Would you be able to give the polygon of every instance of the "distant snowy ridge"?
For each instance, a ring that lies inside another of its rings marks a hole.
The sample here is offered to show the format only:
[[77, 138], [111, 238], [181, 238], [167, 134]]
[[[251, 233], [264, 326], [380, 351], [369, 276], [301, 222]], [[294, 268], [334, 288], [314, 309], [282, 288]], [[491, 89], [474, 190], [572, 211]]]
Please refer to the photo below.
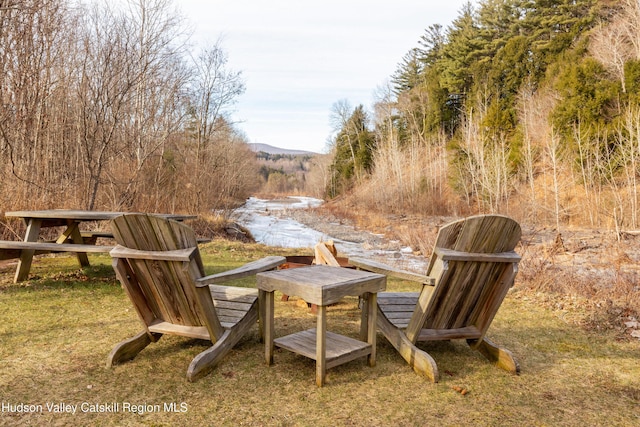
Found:
[[248, 143], [249, 147], [255, 152], [265, 152], [269, 154], [292, 155], [294, 156], [299, 155], [314, 155], [319, 153], [301, 150], [297, 150], [285, 149], [272, 146], [267, 144], [257, 143]]

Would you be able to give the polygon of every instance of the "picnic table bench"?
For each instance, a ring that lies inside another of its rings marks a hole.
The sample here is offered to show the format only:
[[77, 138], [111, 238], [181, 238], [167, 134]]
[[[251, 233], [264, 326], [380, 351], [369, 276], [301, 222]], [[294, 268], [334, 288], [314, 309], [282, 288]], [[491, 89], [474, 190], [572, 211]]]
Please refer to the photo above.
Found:
[[96, 231], [81, 231], [80, 233], [84, 243], [87, 244], [96, 244], [98, 238], [114, 239], [113, 233], [109, 231], [98, 230]]
[[68, 243], [60, 244], [56, 243], [38, 242], [12, 241], [8, 241], [0, 240], [0, 260], [20, 258], [23, 250], [34, 250], [34, 255], [38, 255], [56, 252], [93, 253], [108, 253], [114, 246], [100, 246], [93, 244], [78, 244]]
[[[19, 258], [14, 281], [19, 282], [25, 280], [28, 276], [34, 255], [55, 252], [75, 252], [82, 267], [89, 265], [87, 253], [100, 253], [109, 252], [114, 246], [106, 246], [96, 245], [97, 238], [101, 237], [112, 238], [112, 233], [107, 231], [90, 231], [80, 230], [80, 224], [84, 222], [103, 221], [109, 221], [123, 214], [123, 212], [75, 210], [55, 210], [14, 211], [5, 213], [6, 217], [22, 218], [27, 226], [23, 241], [0, 241], [0, 260]], [[54, 242], [45, 242], [39, 241], [41, 229], [59, 226], [66, 227]], [[172, 214], [153, 214], [166, 218], [181, 221], [198, 217], [194, 215]]]
[[[80, 231], [84, 244], [91, 244], [95, 245], [98, 238], [109, 239], [114, 239], [113, 233], [109, 231], [98, 230], [96, 231]], [[213, 239], [203, 237], [197, 237], [197, 241], [199, 244], [208, 243]], [[72, 243], [74, 242], [70, 239], [67, 239], [67, 242]], [[49, 243], [54, 243], [53, 241]]]

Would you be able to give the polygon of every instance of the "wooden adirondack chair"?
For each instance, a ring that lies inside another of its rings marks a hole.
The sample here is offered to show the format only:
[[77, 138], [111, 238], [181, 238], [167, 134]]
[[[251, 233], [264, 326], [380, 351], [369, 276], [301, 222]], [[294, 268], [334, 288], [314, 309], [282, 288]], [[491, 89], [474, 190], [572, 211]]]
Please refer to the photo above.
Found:
[[172, 334], [212, 341], [213, 345], [195, 357], [187, 369], [187, 380], [193, 381], [207, 374], [234, 346], [258, 319], [258, 289], [217, 285], [225, 281], [243, 277], [275, 268], [286, 261], [284, 257], [268, 257], [246, 264], [240, 268], [204, 277], [204, 271], [195, 236], [191, 228], [184, 224], [144, 214], [127, 214], [114, 219], [110, 225], [118, 245], [110, 252], [116, 274], [134, 306], [144, 327], [143, 331], [135, 336], [116, 345], [109, 355], [107, 363], [108, 367], [134, 358], [143, 349], [152, 342], [158, 341], [163, 334]]
[[466, 339], [468, 344], [500, 367], [510, 372], [519, 373], [519, 365], [509, 350], [499, 347], [484, 337], [509, 288], [513, 285], [520, 256], [513, 251], [521, 236], [521, 229], [517, 222], [507, 217], [495, 215], [478, 215], [448, 224], [439, 231], [426, 276], [399, 270], [363, 258], [349, 258], [350, 264], [362, 269], [423, 283], [420, 293], [378, 293], [378, 326], [388, 340], [416, 372], [426, 376], [436, 383], [439, 378], [438, 368], [432, 357], [414, 344], [419, 341]]

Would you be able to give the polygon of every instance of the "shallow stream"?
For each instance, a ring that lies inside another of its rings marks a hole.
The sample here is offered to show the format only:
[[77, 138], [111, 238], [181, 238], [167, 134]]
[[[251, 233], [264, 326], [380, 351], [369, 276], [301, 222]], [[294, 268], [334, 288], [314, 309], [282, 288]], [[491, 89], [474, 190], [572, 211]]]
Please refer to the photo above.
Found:
[[[426, 258], [413, 255], [411, 248], [398, 247], [390, 250], [388, 244], [373, 245], [369, 243], [355, 242], [337, 238], [314, 229], [287, 216], [287, 212], [297, 209], [307, 209], [322, 206], [323, 200], [313, 198], [297, 196], [271, 200], [266, 200], [253, 197], [249, 198], [243, 206], [235, 211], [236, 215], [235, 220], [250, 231], [257, 242], [276, 247], [299, 248], [313, 248], [318, 242], [333, 240], [340, 255], [348, 256], [370, 257], [382, 262], [386, 262], [400, 268], [423, 272], [426, 267]], [[380, 236], [371, 235], [377, 240], [381, 240]]]

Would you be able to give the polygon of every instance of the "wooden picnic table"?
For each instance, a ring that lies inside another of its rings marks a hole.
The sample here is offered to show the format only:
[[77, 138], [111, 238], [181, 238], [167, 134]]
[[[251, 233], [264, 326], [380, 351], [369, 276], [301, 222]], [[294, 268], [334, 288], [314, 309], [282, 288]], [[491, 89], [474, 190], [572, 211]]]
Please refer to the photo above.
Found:
[[[38, 250], [51, 251], [57, 249], [48, 242], [38, 243], [41, 229], [60, 226], [66, 227], [55, 242], [60, 245], [61, 251], [73, 250], [77, 255], [80, 265], [84, 267], [89, 265], [87, 252], [96, 252], [92, 247], [96, 240], [87, 240], [91, 243], [87, 245], [79, 226], [82, 222], [103, 221], [108, 221], [126, 212], [53, 209], [55, 210], [31, 210], [6, 212], [4, 217], [22, 218], [27, 226], [23, 242], [31, 242], [27, 248], [19, 248], [20, 256], [14, 279], [14, 282], [24, 281], [28, 276], [34, 255]], [[162, 217], [179, 221], [197, 218], [197, 215], [171, 214], [154, 214]], [[99, 232], [95, 235], [107, 238], [111, 233]], [[110, 247], [106, 247], [105, 251], [109, 251]]]

